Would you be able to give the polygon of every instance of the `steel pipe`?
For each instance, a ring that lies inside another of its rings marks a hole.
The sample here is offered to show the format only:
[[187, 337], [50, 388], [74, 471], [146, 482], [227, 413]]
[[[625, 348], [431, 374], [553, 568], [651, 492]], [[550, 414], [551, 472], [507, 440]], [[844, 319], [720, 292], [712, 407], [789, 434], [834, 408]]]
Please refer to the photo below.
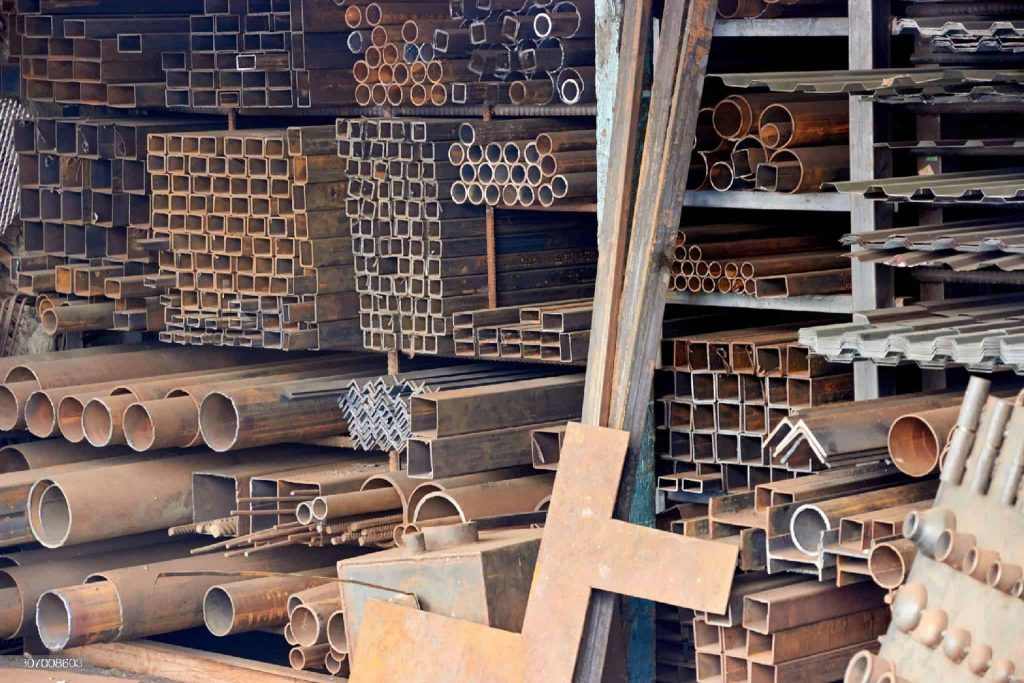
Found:
[[209, 588], [204, 597], [203, 608], [204, 621], [209, 631], [216, 636], [225, 636], [284, 625], [288, 622], [287, 604], [289, 596], [296, 592], [327, 583], [329, 575], [337, 573], [334, 567], [313, 570], [308, 576], [275, 576], [244, 580], [224, 585], [216, 585]]

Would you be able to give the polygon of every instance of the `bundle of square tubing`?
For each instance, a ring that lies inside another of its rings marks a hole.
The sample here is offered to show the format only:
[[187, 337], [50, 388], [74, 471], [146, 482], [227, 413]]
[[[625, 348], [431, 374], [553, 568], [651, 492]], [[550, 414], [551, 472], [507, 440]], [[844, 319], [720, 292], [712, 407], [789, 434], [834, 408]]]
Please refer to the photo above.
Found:
[[344, 8], [346, 26], [353, 29], [347, 45], [359, 58], [352, 67], [356, 102], [360, 105], [418, 106], [456, 104], [575, 105], [595, 104], [594, 0], [562, 0], [555, 2], [528, 0], [500, 4], [484, 0], [450, 2], [352, 4]]
[[846, 293], [851, 291], [851, 274], [848, 252], [834, 248], [835, 240], [820, 231], [803, 227], [738, 224], [717, 224], [698, 226], [681, 226], [677, 234], [670, 287], [674, 291], [698, 293], [733, 293], [762, 298]]
[[[458, 168], [459, 179], [451, 185], [451, 199], [458, 204], [516, 207], [540, 206], [548, 208], [558, 205], [593, 201], [596, 196], [596, 131], [589, 127], [591, 123], [575, 124], [568, 121], [562, 124], [542, 123], [524, 128], [518, 120], [499, 120], [481, 123], [464, 122], [459, 131], [459, 141], [448, 148], [448, 160]], [[545, 130], [533, 137], [534, 128]]]
[[164, 341], [178, 343], [247, 346], [292, 350], [357, 348], [361, 343], [349, 237], [341, 232], [339, 209], [348, 189], [344, 164], [336, 155], [332, 126], [152, 135], [149, 139], [149, 162], [153, 192], [153, 232], [166, 240], [159, 256], [160, 274], [156, 280], [171, 287], [166, 297]]
[[41, 2], [18, 2], [15, 19], [20, 38], [11, 56], [20, 56], [20, 69], [24, 96], [30, 101], [96, 105], [120, 108], [161, 107], [165, 105], [163, 68], [161, 53], [165, 50], [188, 50], [190, 14], [203, 11], [203, 0], [164, 0], [130, 5], [123, 2], [62, 3], [57, 1]]
[[531, 306], [511, 306], [457, 313], [453, 317], [453, 335], [456, 356], [555, 361], [578, 364], [585, 362], [589, 346], [590, 330], [593, 307], [591, 298]]
[[177, 119], [153, 118], [139, 119], [43, 118], [16, 121], [13, 141], [18, 154], [18, 180], [25, 251], [14, 260], [11, 274], [19, 291], [35, 296], [43, 330], [51, 335], [88, 330], [160, 330], [163, 326], [158, 290], [146, 286], [145, 276], [156, 272], [156, 256], [150, 236], [150, 186], [146, 163], [146, 135], [152, 132], [197, 130], [219, 125], [218, 118]]
[[[410, 120], [338, 119], [338, 154], [347, 161], [348, 193], [345, 209], [351, 232], [364, 347], [371, 349], [433, 353], [453, 351], [450, 315], [484, 306], [518, 305], [591, 296], [596, 269], [596, 228], [592, 217], [568, 214], [522, 217], [508, 213], [494, 218], [494, 262], [488, 262], [487, 217], [483, 208], [456, 204], [449, 199], [451, 186], [457, 176], [457, 168], [447, 161], [447, 150], [459, 140], [461, 119]], [[557, 119], [524, 119], [511, 122], [493, 122], [492, 134], [508, 134], [507, 124], [519, 126], [519, 135], [565, 124]], [[479, 135], [482, 123], [474, 125]]]
[[714, 189], [718, 191], [752, 189], [792, 194], [818, 191], [823, 183], [849, 177], [848, 122], [848, 97], [831, 98], [818, 95], [774, 93], [744, 93], [730, 95], [711, 107], [702, 108], [699, 112], [694, 156], [691, 161], [687, 185], [689, 189]]

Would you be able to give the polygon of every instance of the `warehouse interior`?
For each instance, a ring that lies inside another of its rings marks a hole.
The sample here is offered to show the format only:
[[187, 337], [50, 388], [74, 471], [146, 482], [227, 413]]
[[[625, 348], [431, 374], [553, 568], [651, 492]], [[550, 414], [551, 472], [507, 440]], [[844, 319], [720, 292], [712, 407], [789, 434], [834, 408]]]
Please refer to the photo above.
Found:
[[539, 683], [901, 683], [1024, 682], [1024, 309], [1024, 3], [1011, 0], [0, 0], [0, 614], [0, 681]]

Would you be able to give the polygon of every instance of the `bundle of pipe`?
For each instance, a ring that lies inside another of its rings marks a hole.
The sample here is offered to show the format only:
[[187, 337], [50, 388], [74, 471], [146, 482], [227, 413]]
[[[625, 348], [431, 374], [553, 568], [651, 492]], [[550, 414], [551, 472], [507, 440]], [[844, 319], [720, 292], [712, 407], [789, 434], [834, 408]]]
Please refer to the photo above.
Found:
[[[539, 205], [544, 207], [593, 201], [596, 196], [596, 131], [591, 128], [568, 128], [575, 124], [563, 122], [564, 130], [542, 123], [522, 129], [519, 120], [498, 120], [489, 122], [463, 123], [459, 133], [459, 142], [452, 143], [448, 150], [448, 160], [458, 169], [459, 179], [451, 185], [451, 199], [459, 204], [502, 206], [510, 207]], [[533, 130], [539, 127], [553, 129], [532, 136]]]
[[338, 401], [348, 427], [348, 433], [357, 447], [366, 450], [399, 450], [404, 448], [412, 433], [411, 424], [410, 401], [412, 396], [452, 389], [490, 384], [545, 375], [543, 369], [514, 367], [504, 364], [476, 364], [470, 365], [447, 366], [368, 379], [351, 380]]
[[18, 155], [18, 180], [25, 252], [12, 263], [11, 278], [18, 290], [37, 297], [37, 309], [44, 331], [50, 334], [95, 330], [159, 330], [164, 327], [157, 289], [146, 286], [145, 276], [156, 272], [156, 255], [150, 233], [150, 198], [145, 139], [149, 132], [197, 130], [222, 125], [222, 119], [205, 117], [191, 120], [156, 118], [137, 119], [53, 118], [27, 119], [14, 122], [14, 145]]
[[[301, 5], [300, 1], [271, 3], [238, 3], [223, 1], [207, 2], [192, 13], [181, 41], [166, 45], [153, 44], [152, 49], [144, 36], [140, 48], [162, 52], [163, 81], [160, 85], [164, 95], [159, 106], [176, 107], [290, 108], [296, 104], [292, 67], [296, 51], [291, 23]], [[300, 34], [299, 47], [304, 44]]]
[[722, 0], [719, 4], [717, 9], [719, 17], [724, 19], [755, 18], [771, 18], [805, 16], [842, 16], [845, 8], [841, 0]]
[[207, 555], [162, 561], [92, 572], [83, 583], [48, 590], [40, 596], [36, 609], [36, 624], [43, 644], [53, 651], [95, 643], [135, 639], [203, 625], [205, 597], [211, 588], [244, 580], [247, 572], [287, 573], [321, 568], [352, 554], [337, 548], [287, 548], [270, 550], [251, 557]]
[[789, 324], [712, 332], [664, 339], [661, 366], [655, 378], [657, 451], [673, 463], [658, 480], [659, 488], [669, 492], [706, 493], [727, 490], [767, 478], [769, 465], [762, 451], [766, 435], [790, 415], [810, 407], [853, 400], [853, 375], [850, 369], [818, 361], [796, 345], [797, 326]]
[[712, 106], [699, 110], [694, 157], [691, 161], [687, 183], [688, 189], [713, 189], [720, 191], [754, 189], [792, 194], [818, 191], [823, 183], [849, 177], [848, 133], [849, 129], [848, 99], [812, 95], [777, 93], [749, 94], [732, 94]]
[[884, 603], [884, 593], [867, 581], [838, 588], [791, 574], [767, 576], [762, 573], [751, 573], [737, 579], [730, 597], [730, 613], [725, 615], [704, 614], [694, 617], [692, 625], [697, 680], [746, 676], [755, 681], [789, 681], [826, 682], [841, 679], [851, 654], [863, 650], [878, 652], [878, 637], [885, 633], [890, 620], [889, 610]]
[[296, 670], [324, 670], [333, 675], [348, 675], [348, 645], [345, 638], [344, 614], [342, 610], [341, 593], [337, 583], [332, 582], [296, 592], [287, 599], [287, 624], [285, 628], [285, 638], [293, 648], [289, 654], [289, 664]]
[[737, 224], [717, 224], [702, 226], [681, 226], [676, 238], [670, 288], [674, 291], [735, 293], [762, 298], [846, 293], [852, 289], [848, 252], [833, 248], [834, 239], [818, 229], [812, 231], [800, 226], [780, 226]]
[[[569, 213], [539, 217], [506, 213], [494, 219], [493, 263], [488, 264], [487, 215], [483, 208], [451, 202], [450, 193], [459, 169], [447, 160], [447, 151], [458, 143], [464, 120], [402, 120], [338, 120], [338, 153], [347, 160], [349, 197], [345, 209], [351, 231], [365, 348], [426, 353], [452, 353], [453, 345], [450, 315], [491, 305], [518, 305], [591, 296], [596, 272], [596, 225], [591, 215]], [[564, 120], [524, 119], [507, 124], [519, 126], [517, 137], [567, 125]]]
[[124, 16], [124, 5], [97, 3], [87, 5], [60, 3], [21, 3], [17, 6], [19, 33], [24, 39], [16, 42], [20, 49], [20, 68], [24, 96], [30, 101], [108, 106], [117, 108], [162, 107], [165, 103], [161, 51], [189, 49], [190, 14], [203, 11], [202, 0], [163, 0], [132, 6], [130, 15]]
[[453, 336], [456, 356], [553, 361], [577, 364], [585, 361], [588, 353], [593, 305], [591, 299], [580, 299], [535, 306], [513, 306], [457, 313], [453, 317]]
[[289, 603], [292, 596], [298, 592], [324, 585], [338, 589], [330, 578], [336, 575], [336, 567], [330, 566], [279, 576], [267, 576], [211, 586], [206, 592], [203, 602], [203, 616], [206, 627], [214, 636], [227, 636], [269, 628], [282, 627], [289, 623]]
[[411, 397], [412, 435], [407, 444], [406, 457], [409, 475], [415, 478], [434, 479], [532, 463], [531, 432], [538, 428], [559, 425], [579, 417], [582, 407], [583, 375], [564, 375], [504, 382], [419, 395]]
[[288, 350], [357, 348], [362, 340], [356, 325], [358, 306], [354, 285], [350, 238], [342, 233], [338, 212], [347, 193], [345, 165], [336, 155], [333, 128], [327, 125], [280, 130], [218, 131], [193, 134], [152, 134], [149, 139], [149, 159], [153, 192], [153, 231], [165, 241], [159, 256], [160, 275], [155, 278], [167, 287], [164, 331], [160, 340], [183, 344], [250, 346]]
[[352, 66], [356, 102], [361, 105], [403, 105], [488, 104], [547, 105], [561, 102], [566, 105], [591, 105], [596, 102], [595, 79], [594, 0], [531, 1], [506, 3], [499, 8], [488, 0], [449, 3], [431, 2], [415, 5], [386, 2], [350, 5], [345, 10], [345, 21], [352, 32], [347, 43], [352, 52], [361, 58]]
[[774, 466], [805, 472], [857, 461], [876, 461], [888, 456], [888, 442], [891, 425], [903, 415], [957, 406], [962, 398], [955, 392], [901, 395], [835, 406], [814, 407], [796, 411], [776, 424], [764, 441], [764, 457]]

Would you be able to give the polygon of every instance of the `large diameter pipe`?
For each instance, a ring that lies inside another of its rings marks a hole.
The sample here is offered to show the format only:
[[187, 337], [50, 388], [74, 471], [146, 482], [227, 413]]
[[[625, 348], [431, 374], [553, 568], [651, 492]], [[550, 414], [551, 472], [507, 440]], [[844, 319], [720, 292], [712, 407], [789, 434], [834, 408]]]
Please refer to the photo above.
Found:
[[212, 586], [206, 593], [203, 603], [203, 613], [206, 626], [214, 636], [227, 636], [267, 628], [282, 626], [288, 621], [287, 605], [289, 596], [298, 591], [328, 583], [332, 574], [336, 574], [336, 569], [330, 568], [317, 570], [309, 575], [299, 576], [294, 575], [265, 577]]
[[14, 368], [21, 365], [66, 360], [80, 360], [98, 356], [110, 356], [128, 353], [136, 353], [140, 351], [165, 348], [163, 344], [155, 343], [131, 344], [124, 344], [105, 346], [99, 346], [76, 349], [35, 354], [27, 354], [7, 357], [0, 359], [0, 377], [6, 378], [9, 372]]
[[106, 382], [82, 386], [71, 386], [45, 390], [38, 390], [29, 395], [24, 406], [24, 424], [30, 433], [40, 438], [48, 438], [62, 432], [60, 421], [59, 406], [64, 398], [73, 394], [78, 394], [91, 396], [100, 395], [110, 386]]
[[888, 451], [893, 463], [904, 473], [914, 477], [925, 477], [938, 467], [940, 455], [945, 447], [950, 434], [957, 421], [960, 410], [960, 406], [954, 406], [908, 414], [900, 417], [891, 426], [888, 437]]
[[[61, 439], [47, 439], [47, 440], [8, 445], [0, 450], [0, 474], [12, 473], [83, 462], [105, 457], [111, 457], [128, 453], [126, 448], [113, 448], [103, 451], [97, 451], [71, 444]], [[0, 479], [0, 487], [4, 486]]]
[[[286, 573], [321, 567], [344, 557], [337, 549], [314, 549], [292, 546], [244, 556], [203, 555], [145, 564], [93, 573], [86, 580], [85, 584], [49, 590], [38, 599], [36, 622], [42, 642], [50, 649], [57, 650], [100, 642], [135, 639], [202, 625], [204, 597], [210, 587], [245, 580], [244, 575], [226, 576], [214, 572], [260, 571]], [[175, 576], [170, 572], [187, 572], [191, 575]]]
[[[28, 517], [33, 534], [42, 545], [53, 548], [170, 527], [192, 521], [192, 472], [209, 464], [209, 453], [190, 454], [147, 459], [143, 461], [44, 477], [34, 483], [28, 496]], [[117, 486], [116, 495], [111, 495], [111, 485]], [[236, 459], [230, 459], [222, 464], [233, 464]]]
[[0, 590], [15, 590], [18, 595], [18, 618], [16, 622], [5, 616], [0, 638], [7, 639], [28, 635], [27, 629], [34, 631], [36, 603], [41, 595], [55, 586], [72, 585], [82, 581], [93, 572], [133, 565], [145, 561], [155, 562], [188, 556], [189, 551], [198, 545], [198, 541], [193, 539], [170, 539], [163, 533], [127, 537], [123, 540], [132, 542], [133, 546], [103, 550], [110, 546], [88, 544], [80, 546], [81, 554], [62, 553], [49, 561], [33, 562], [0, 570]]
[[41, 315], [41, 327], [46, 334], [53, 336], [66, 333], [109, 329], [113, 326], [114, 302], [102, 302], [90, 304], [69, 306], [58, 306], [46, 309]]
[[486, 483], [426, 494], [418, 504], [413, 516], [412, 522], [427, 521], [438, 518], [457, 516], [464, 522], [485, 517], [522, 512], [533, 512], [541, 500], [552, 493], [554, 473]]
[[414, 512], [419, 503], [427, 494], [437, 491], [444, 491], [487, 482], [511, 479], [536, 474], [536, 470], [529, 466], [523, 466], [498, 469], [451, 477], [445, 477], [422, 482], [418, 484], [408, 496], [407, 506], [410, 512]]

